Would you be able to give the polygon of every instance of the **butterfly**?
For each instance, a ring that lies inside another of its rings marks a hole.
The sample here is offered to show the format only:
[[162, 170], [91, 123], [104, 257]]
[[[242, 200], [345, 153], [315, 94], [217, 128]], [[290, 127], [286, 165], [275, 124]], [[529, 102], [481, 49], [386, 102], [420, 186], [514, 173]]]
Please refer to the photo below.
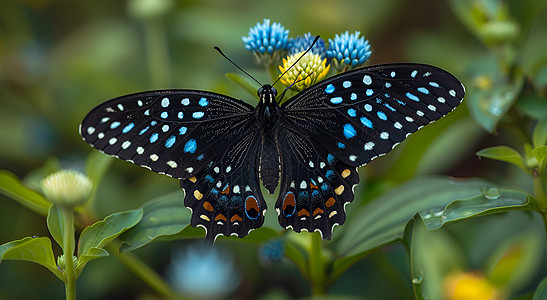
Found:
[[255, 107], [235, 98], [208, 91], [178, 89], [142, 92], [119, 97], [99, 105], [86, 116], [80, 126], [80, 133], [84, 141], [100, 151], [144, 167], [158, 173], [180, 179], [180, 186], [185, 191], [184, 205], [192, 211], [191, 226], [206, 228], [206, 240], [213, 242], [219, 235], [244, 237], [251, 231], [263, 225], [266, 208], [260, 182], [271, 195], [279, 187], [279, 195], [275, 205], [280, 226], [297, 231], [320, 232], [323, 239], [331, 239], [333, 226], [343, 224], [346, 218], [345, 206], [354, 199], [353, 189], [359, 182], [358, 168], [387, 153], [412, 133], [454, 110], [462, 101], [466, 90], [460, 81], [446, 71], [430, 65], [401, 63], [378, 65], [356, 69], [325, 79], [279, 104], [276, 88], [264, 84], [258, 91], [259, 102]]

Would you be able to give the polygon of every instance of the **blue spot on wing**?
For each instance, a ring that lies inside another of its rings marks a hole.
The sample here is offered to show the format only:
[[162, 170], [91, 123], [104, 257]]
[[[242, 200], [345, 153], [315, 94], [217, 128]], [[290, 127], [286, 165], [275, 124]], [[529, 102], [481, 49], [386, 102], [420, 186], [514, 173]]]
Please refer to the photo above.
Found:
[[191, 139], [187, 141], [184, 147], [183, 151], [189, 153], [195, 153], [195, 152], [197, 148], [197, 144], [195, 140], [193, 139]]
[[365, 126], [372, 129], [373, 128], [373, 124], [372, 123], [369, 119], [365, 117], [361, 117], [360, 120], [363, 124]]
[[335, 161], [335, 157], [331, 154], [329, 153], [327, 156], [327, 160], [329, 164], [333, 165]]
[[209, 174], [207, 174], [204, 178], [205, 180], [211, 183], [214, 183], [214, 178]]
[[198, 111], [196, 113], [195, 111], [192, 115], [193, 118], [195, 119], [199, 119], [203, 117], [204, 116], [204, 112]]
[[405, 92], [407, 93], [405, 94], [407, 98], [409, 98], [411, 100], [419, 102], [421, 100], [418, 97], [409, 92]]
[[339, 104], [343, 102], [343, 99], [340, 97], [334, 97], [330, 99], [330, 102], [334, 104]]
[[353, 138], [356, 134], [356, 130], [355, 129], [351, 124], [348, 123], [344, 125], [344, 132], [343, 130], [344, 135], [346, 138], [347, 139]]
[[184, 135], [187, 131], [187, 127], [183, 127], [185, 126], [179, 128], [179, 133], [180, 135]]
[[199, 101], [198, 104], [203, 107], [207, 106], [209, 104], [207, 99], [202, 97]]
[[121, 123], [117, 121], [116, 121], [112, 123], [110, 127], [112, 128], [110, 129], [114, 129], [118, 127]]
[[425, 94], [429, 94], [429, 90], [427, 88], [423, 87], [419, 87], [417, 90], [422, 93]]
[[164, 111], [164, 113], [163, 111], [160, 115], [161, 118], [166, 119], [168, 117], [168, 113]]
[[335, 88], [332, 84], [330, 84], [325, 88], [325, 92], [329, 94], [333, 92], [334, 92]]
[[356, 117], [356, 110], [352, 108], [351, 108], [349, 109], [348, 109], [347, 113], [352, 117]]
[[158, 139], [158, 135], [159, 137], [158, 133], [153, 133], [150, 137], [150, 143], [153, 143], [157, 141]]
[[124, 134], [128, 132], [134, 128], [135, 124], [132, 122], [130, 123], [124, 127], [124, 130], [123, 128], [122, 133], [124, 133]]
[[377, 114], [378, 117], [383, 120], [387, 120], [387, 117], [385, 113], [381, 111], [378, 111]]
[[174, 136], [170, 136], [167, 140], [165, 144], [166, 149], [167, 148], [171, 148], [174, 144], [176, 140], [176, 137]]
[[142, 129], [139, 133], [139, 135], [143, 135], [146, 131], [147, 132], [150, 127], [150, 126], [145, 127], [147, 128]]

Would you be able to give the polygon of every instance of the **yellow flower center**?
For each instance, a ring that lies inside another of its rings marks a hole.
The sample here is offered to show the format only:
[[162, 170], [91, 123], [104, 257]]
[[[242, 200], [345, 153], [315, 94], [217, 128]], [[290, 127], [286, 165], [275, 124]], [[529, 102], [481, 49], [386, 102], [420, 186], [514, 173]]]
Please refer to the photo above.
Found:
[[[286, 70], [287, 71], [280, 80], [285, 86], [297, 91], [301, 91], [308, 87], [325, 78], [330, 69], [330, 65], [326, 65], [326, 59], [321, 59], [321, 56], [317, 54], [308, 53], [302, 56], [304, 52], [300, 52], [283, 59], [283, 65], [278, 67], [283, 74]], [[298, 62], [291, 69], [291, 67], [298, 59]]]

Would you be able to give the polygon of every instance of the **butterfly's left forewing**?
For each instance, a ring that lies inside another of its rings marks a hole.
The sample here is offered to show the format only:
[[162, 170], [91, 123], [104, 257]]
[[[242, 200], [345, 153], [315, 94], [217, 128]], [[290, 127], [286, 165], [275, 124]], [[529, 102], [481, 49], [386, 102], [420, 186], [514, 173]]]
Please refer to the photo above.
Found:
[[106, 102], [93, 109], [85, 118], [80, 127], [80, 133], [84, 140], [96, 149], [160, 173], [183, 179], [192, 177], [204, 168], [212, 160], [223, 153], [225, 143], [240, 137], [249, 125], [254, 121], [252, 113], [253, 107], [241, 101], [215, 93], [187, 90], [169, 90], [139, 93], [120, 97]]

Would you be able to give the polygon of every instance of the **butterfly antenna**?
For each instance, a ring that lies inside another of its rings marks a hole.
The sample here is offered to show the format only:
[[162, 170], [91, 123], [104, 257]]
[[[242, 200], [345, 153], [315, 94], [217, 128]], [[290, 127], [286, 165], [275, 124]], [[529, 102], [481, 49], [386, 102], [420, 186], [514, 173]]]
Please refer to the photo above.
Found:
[[247, 72], [244, 70], [229, 58], [224, 54], [218, 46], [214, 46], [214, 49], [218, 51], [221, 55], [235, 66], [245, 74], [252, 79], [262, 87], [263, 85], [256, 79]]
[[296, 65], [296, 63], [310, 51], [319, 39], [321, 37], [318, 35], [316, 36], [315, 36], [314, 40], [307, 50], [288, 68], [282, 73], [272, 85], [273, 86], [281, 79], [290, 69]]

